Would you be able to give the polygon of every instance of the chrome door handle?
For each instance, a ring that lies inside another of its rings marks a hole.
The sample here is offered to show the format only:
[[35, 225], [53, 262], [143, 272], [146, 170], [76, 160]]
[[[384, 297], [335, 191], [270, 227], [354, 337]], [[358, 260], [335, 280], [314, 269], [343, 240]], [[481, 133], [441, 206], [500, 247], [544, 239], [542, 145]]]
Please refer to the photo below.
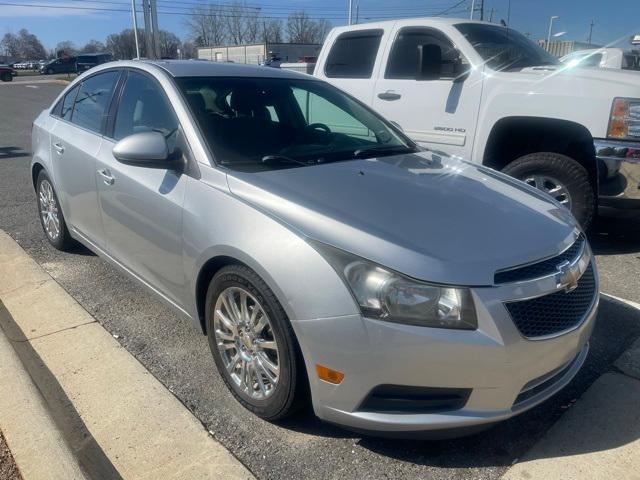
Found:
[[56, 150], [58, 154], [62, 155], [63, 154], [65, 149], [63, 145], [62, 144], [58, 142], [59, 143], [54, 143], [53, 146]]
[[379, 93], [377, 97], [383, 100], [390, 101], [391, 101], [400, 99], [402, 95], [396, 92], [391, 90], [387, 90], [387, 91]]
[[103, 180], [106, 185], [113, 185], [115, 182], [115, 177], [112, 176], [111, 172], [107, 169], [101, 169], [103, 170], [98, 170], [98, 174], [102, 176]]

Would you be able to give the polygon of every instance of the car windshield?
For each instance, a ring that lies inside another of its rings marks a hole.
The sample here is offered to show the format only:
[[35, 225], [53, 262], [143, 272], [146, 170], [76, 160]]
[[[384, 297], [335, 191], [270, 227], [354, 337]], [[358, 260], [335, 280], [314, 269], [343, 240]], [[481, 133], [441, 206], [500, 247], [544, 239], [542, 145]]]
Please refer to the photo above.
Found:
[[462, 23], [454, 26], [461, 32], [490, 68], [497, 71], [514, 71], [529, 67], [560, 64], [556, 58], [515, 30], [504, 27], [475, 23]]
[[305, 79], [234, 77], [181, 77], [176, 80], [183, 92], [217, 162], [231, 168], [250, 171], [308, 166], [327, 162], [413, 152], [418, 148], [382, 118], [341, 91], [323, 82]]

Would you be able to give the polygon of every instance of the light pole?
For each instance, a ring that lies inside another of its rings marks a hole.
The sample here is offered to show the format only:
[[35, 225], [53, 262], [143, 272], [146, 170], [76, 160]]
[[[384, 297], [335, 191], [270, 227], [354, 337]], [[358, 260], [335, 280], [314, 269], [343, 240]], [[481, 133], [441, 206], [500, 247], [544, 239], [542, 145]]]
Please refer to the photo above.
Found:
[[547, 51], [549, 51], [549, 44], [550, 44], [552, 28], [554, 20], [561, 18], [558, 16], [551, 16], [550, 18], [548, 34], [547, 41]]
[[472, 0], [470, 14], [470, 18], [472, 21], [474, 17], [475, 7], [475, 0]]
[[349, 0], [348, 13], [348, 25], [351, 25], [352, 23], [352, 14], [353, 8], [352, 10], [353, 5], [352, 0]]
[[139, 59], [140, 57], [139, 47], [138, 34], [137, 15], [135, 3], [135, 0], [131, 1], [132, 8], [132, 12], [133, 22], [134, 32], [136, 51], [136, 58]]

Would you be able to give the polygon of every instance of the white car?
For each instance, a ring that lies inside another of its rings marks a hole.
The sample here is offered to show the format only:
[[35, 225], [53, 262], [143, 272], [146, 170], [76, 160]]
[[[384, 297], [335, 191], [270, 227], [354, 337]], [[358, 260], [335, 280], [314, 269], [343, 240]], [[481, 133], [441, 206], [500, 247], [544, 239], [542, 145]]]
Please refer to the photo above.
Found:
[[580, 66], [583, 67], [593, 67], [608, 68], [640, 71], [640, 52], [634, 51], [630, 51], [620, 48], [600, 48], [596, 49], [589, 49], [576, 51], [564, 56], [560, 58], [560, 61], [570, 67]]
[[[343, 89], [397, 124], [416, 142], [433, 150], [440, 150], [504, 172], [546, 192], [569, 209], [586, 229], [599, 204], [636, 208], [640, 208], [640, 72], [606, 69], [563, 68], [558, 60], [516, 31], [495, 24], [448, 18], [415, 18], [339, 27], [330, 32], [319, 56], [314, 75]], [[351, 125], [345, 124], [335, 128], [350, 129]]]

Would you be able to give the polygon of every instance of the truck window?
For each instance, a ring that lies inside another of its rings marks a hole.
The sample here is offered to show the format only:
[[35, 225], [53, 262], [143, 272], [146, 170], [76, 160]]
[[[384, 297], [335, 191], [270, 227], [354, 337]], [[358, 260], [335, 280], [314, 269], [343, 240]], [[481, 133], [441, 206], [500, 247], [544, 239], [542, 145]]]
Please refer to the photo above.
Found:
[[416, 79], [418, 72], [419, 46], [434, 44], [440, 46], [442, 53], [442, 76], [446, 78], [454, 78], [456, 75], [454, 71], [458, 54], [454, 46], [450, 40], [440, 32], [429, 28], [417, 27], [407, 27], [400, 30], [395, 40], [390, 54], [387, 63], [385, 74], [385, 78], [390, 79]]
[[379, 30], [362, 30], [344, 33], [339, 36], [334, 43], [329, 53], [325, 66], [325, 73], [327, 77], [334, 78], [371, 78], [379, 46], [383, 31]]

